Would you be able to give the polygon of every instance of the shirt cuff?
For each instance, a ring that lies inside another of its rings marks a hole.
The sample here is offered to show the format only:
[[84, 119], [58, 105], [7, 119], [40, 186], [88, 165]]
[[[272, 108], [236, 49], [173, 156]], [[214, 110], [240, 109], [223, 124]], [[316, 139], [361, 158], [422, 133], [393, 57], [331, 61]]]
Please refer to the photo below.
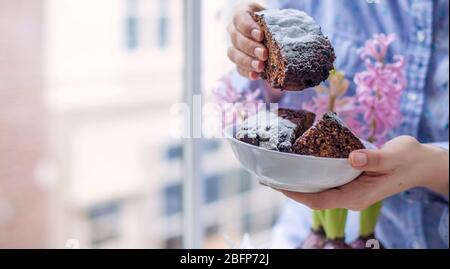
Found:
[[448, 151], [449, 151], [449, 142], [439, 142], [437, 143], [431, 143], [430, 145], [444, 149]]
[[[437, 147], [447, 151], [449, 151], [449, 142], [436, 142], [438, 143], [433, 143], [429, 144], [429, 145]], [[444, 196], [440, 195], [440, 197], [443, 197], [447, 202], [448, 204], [449, 200], [449, 196], [448, 195]], [[447, 220], [448, 222], [448, 219]], [[447, 226], [448, 228], [448, 225]]]
[[439, 226], [439, 233], [442, 239], [449, 248], [449, 213], [448, 206], [444, 211], [442, 215], [441, 220]]

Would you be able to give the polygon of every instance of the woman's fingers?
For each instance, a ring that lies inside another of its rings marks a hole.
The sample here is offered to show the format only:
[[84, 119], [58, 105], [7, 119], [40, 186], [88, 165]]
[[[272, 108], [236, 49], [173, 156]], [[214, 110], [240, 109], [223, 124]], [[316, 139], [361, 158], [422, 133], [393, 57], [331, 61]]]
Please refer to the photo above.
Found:
[[378, 150], [359, 150], [350, 154], [349, 159], [349, 163], [356, 169], [368, 172], [391, 172], [397, 168], [402, 166], [402, 164], [407, 163], [416, 157], [415, 153], [420, 144], [415, 138], [408, 136], [400, 136], [386, 143], [382, 149]]
[[228, 30], [231, 38], [231, 41], [234, 46], [234, 47], [248, 55], [252, 57], [261, 61], [266, 61], [268, 56], [268, 54], [267, 50], [262, 44], [255, 41], [243, 35], [238, 31], [236, 29], [234, 25], [232, 24], [231, 23]]
[[390, 158], [390, 154], [383, 150], [357, 150], [359, 151], [352, 152], [349, 157], [349, 161], [352, 167], [358, 170], [369, 172], [378, 172], [387, 171], [393, 169], [394, 165], [392, 158]]
[[[314, 209], [321, 209], [344, 208], [356, 211], [362, 210], [386, 198], [401, 192], [415, 187], [420, 186], [420, 180], [423, 176], [420, 171], [425, 169], [422, 167], [416, 168], [423, 163], [424, 159], [431, 158], [424, 155], [423, 146], [414, 138], [407, 136], [401, 136], [386, 143], [382, 149], [378, 150], [358, 150], [352, 153], [349, 157], [349, 162], [354, 168], [365, 172], [362, 176], [348, 184], [335, 189], [316, 194], [307, 194], [287, 192], [282, 192], [287, 196]], [[447, 189], [448, 187], [448, 176], [447, 178]]]
[[266, 61], [268, 57], [268, 52], [264, 45], [260, 42], [265, 38], [260, 28], [251, 15], [254, 12], [265, 9], [257, 3], [242, 3], [237, 8], [233, 20], [228, 27], [228, 31], [233, 45], [228, 51], [228, 56], [231, 61], [236, 64], [238, 72], [243, 76], [252, 80], [260, 79], [260, 73], [264, 71], [265, 65], [264, 61]]
[[379, 185], [377, 182], [385, 180], [387, 176], [379, 175], [375, 176], [363, 175], [360, 178], [346, 185], [319, 193], [310, 194], [281, 191], [284, 195], [315, 210], [321, 210], [339, 208], [348, 209], [354, 211], [360, 211], [365, 209], [386, 197], [385, 192]]
[[253, 58], [242, 52], [234, 47], [230, 47], [228, 51], [228, 56], [232, 62], [236, 64], [238, 68], [246, 70], [253, 71], [260, 73], [264, 70], [264, 62], [258, 60]]
[[243, 35], [254, 40], [255, 41], [260, 42], [263, 40], [264, 36], [258, 24], [254, 20], [251, 15], [251, 12], [258, 11], [264, 9], [260, 6], [256, 5], [251, 5], [244, 8], [238, 9], [233, 19], [233, 23], [236, 29]]

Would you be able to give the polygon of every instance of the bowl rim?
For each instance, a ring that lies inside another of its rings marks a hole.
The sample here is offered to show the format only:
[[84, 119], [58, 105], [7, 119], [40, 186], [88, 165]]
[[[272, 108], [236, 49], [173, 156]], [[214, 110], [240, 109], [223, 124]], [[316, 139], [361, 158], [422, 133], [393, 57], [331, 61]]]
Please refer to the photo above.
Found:
[[330, 161], [339, 162], [346, 162], [348, 163], [349, 158], [332, 158], [318, 157], [306, 155], [282, 152], [273, 150], [269, 150], [264, 148], [249, 144], [241, 141], [237, 139], [232, 135], [230, 135], [230, 129], [236, 129], [240, 126], [239, 124], [233, 125], [235, 124], [230, 124], [223, 129], [223, 132], [226, 138], [236, 143], [258, 150], [264, 151], [269, 153], [272, 154], [278, 155], [287, 156], [298, 158], [302, 158], [314, 160]]

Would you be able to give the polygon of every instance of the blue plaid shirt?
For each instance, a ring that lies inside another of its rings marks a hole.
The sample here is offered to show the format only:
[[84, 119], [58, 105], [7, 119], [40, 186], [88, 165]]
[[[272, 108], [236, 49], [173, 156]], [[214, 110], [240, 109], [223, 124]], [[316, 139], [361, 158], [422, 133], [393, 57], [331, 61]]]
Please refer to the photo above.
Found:
[[[394, 33], [398, 37], [390, 49], [390, 55], [399, 54], [405, 56], [408, 86], [401, 103], [402, 112], [404, 117], [403, 125], [392, 132], [391, 136], [408, 135], [416, 137], [423, 143], [433, 143], [442, 142], [436, 145], [448, 149], [449, 127], [449, 16], [448, 12], [449, 4], [447, 0], [398, 0], [394, 1], [382, 0], [281, 0], [268, 2], [270, 8], [295, 8], [303, 10], [313, 16], [322, 28], [323, 32], [330, 38], [335, 47], [337, 58], [335, 66], [346, 73], [350, 80], [355, 73], [365, 69], [358, 55], [358, 49], [375, 33]], [[387, 248], [449, 248], [448, 197], [444, 197], [425, 189], [414, 189], [386, 199], [377, 229], [377, 236]], [[309, 231], [310, 219], [309, 210], [295, 202], [288, 202], [275, 227], [275, 247], [294, 247], [299, 245]], [[314, 94], [312, 90], [286, 93], [280, 103], [285, 107], [298, 108]], [[248, 90], [265, 87], [262, 81], [250, 82], [236, 75], [234, 82], [237, 88]], [[352, 240], [357, 236], [358, 220], [356, 213], [350, 213], [347, 229], [348, 240]]]

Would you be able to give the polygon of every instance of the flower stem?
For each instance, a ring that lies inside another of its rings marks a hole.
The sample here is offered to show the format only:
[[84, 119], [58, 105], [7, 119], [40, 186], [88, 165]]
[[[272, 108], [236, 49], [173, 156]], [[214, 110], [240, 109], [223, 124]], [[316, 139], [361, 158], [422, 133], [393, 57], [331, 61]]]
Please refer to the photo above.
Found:
[[376, 226], [382, 207], [382, 202], [379, 202], [364, 210], [360, 213], [360, 236], [363, 237], [368, 237], [374, 235]]
[[312, 227], [313, 231], [317, 232], [323, 230], [322, 220], [321, 218], [320, 211], [313, 211], [312, 214]]
[[328, 240], [337, 240], [345, 238], [345, 229], [348, 210], [344, 209], [331, 209], [327, 210], [320, 211], [320, 214], [326, 235]]
[[371, 123], [372, 133], [370, 137], [368, 138], [368, 142], [373, 143], [377, 142], [376, 141], [376, 133], [377, 123], [375, 119], [373, 119]]
[[337, 97], [331, 94], [330, 93], [329, 100], [329, 106], [328, 108], [329, 112], [335, 112], [335, 108], [336, 100]]

